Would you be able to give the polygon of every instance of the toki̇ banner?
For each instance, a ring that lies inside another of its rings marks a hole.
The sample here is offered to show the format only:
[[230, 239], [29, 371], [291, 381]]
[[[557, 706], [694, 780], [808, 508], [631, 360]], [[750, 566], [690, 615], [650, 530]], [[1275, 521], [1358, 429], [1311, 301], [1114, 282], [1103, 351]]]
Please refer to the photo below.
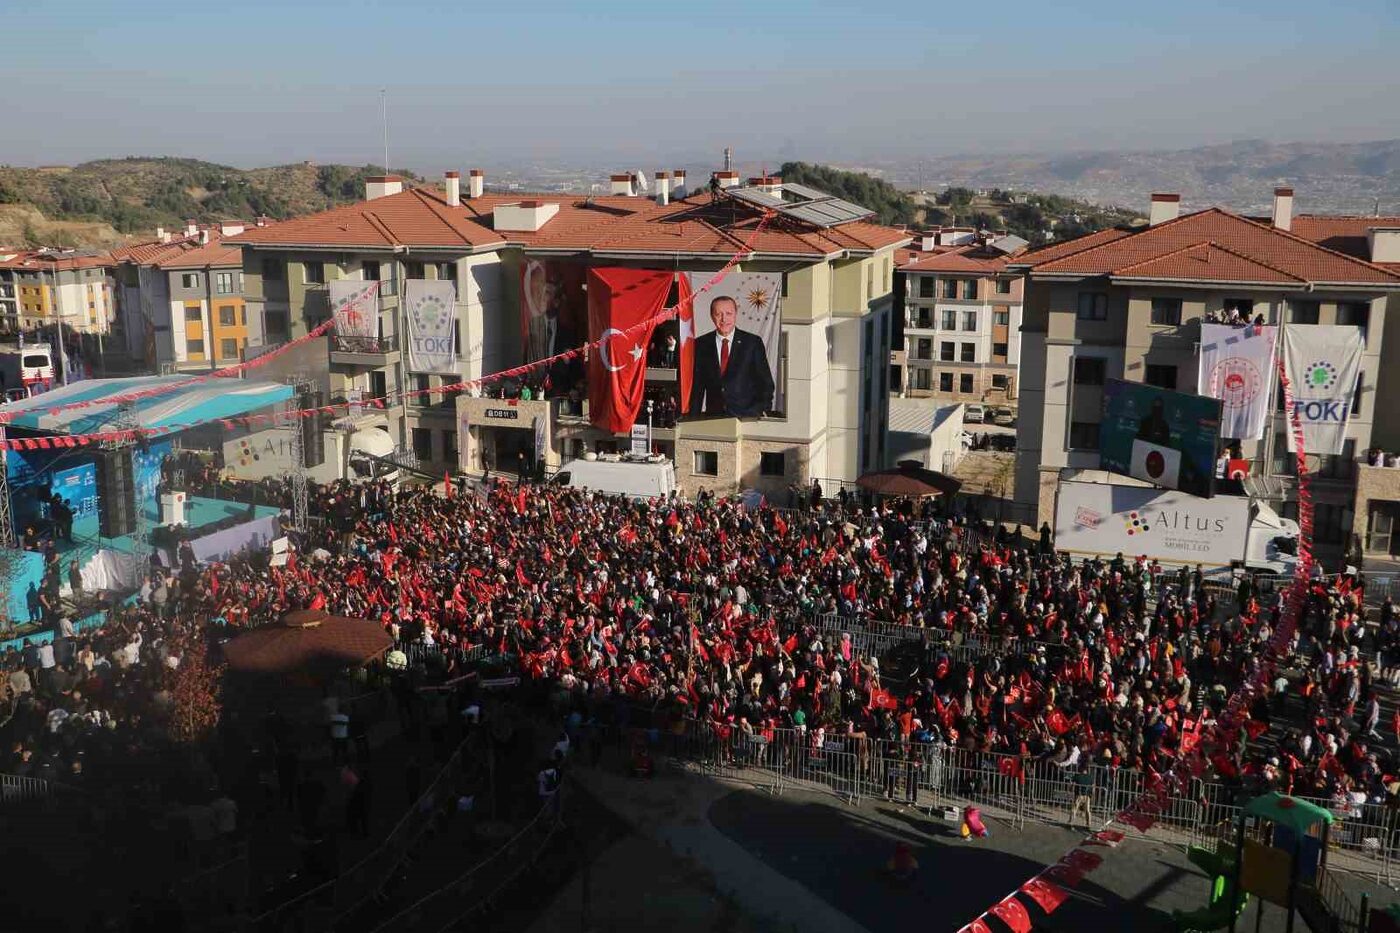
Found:
[[1277, 327], [1264, 325], [1240, 327], [1204, 322], [1201, 326], [1198, 391], [1201, 395], [1219, 399], [1222, 403], [1220, 434], [1223, 439], [1262, 439], [1269, 410], [1269, 394], [1275, 378]]
[[[1302, 429], [1305, 453], [1340, 455], [1343, 450], [1351, 408], [1361, 372], [1364, 339], [1360, 327], [1336, 325], [1301, 325], [1289, 324], [1285, 337], [1285, 366]], [[1296, 441], [1293, 430], [1286, 432], [1289, 452], [1296, 452]]]
[[335, 280], [328, 284], [329, 297], [332, 308], [336, 334], [343, 338], [377, 338], [379, 317], [379, 281]]
[[405, 310], [408, 326], [408, 370], [419, 373], [455, 373], [457, 368], [456, 338], [455, 283], [449, 280], [427, 280], [411, 279], [406, 282], [404, 296]]
[[781, 274], [732, 271], [701, 294], [712, 273], [691, 273], [684, 277], [679, 312], [679, 377], [682, 412], [692, 416], [758, 417], [774, 409], [781, 319]]
[[622, 268], [593, 268], [588, 271], [588, 314], [589, 340], [598, 344], [588, 361], [588, 381], [591, 423], [595, 426], [615, 434], [628, 433], [636, 420], [644, 395], [646, 376], [646, 350], [674, 279], [673, 272]]

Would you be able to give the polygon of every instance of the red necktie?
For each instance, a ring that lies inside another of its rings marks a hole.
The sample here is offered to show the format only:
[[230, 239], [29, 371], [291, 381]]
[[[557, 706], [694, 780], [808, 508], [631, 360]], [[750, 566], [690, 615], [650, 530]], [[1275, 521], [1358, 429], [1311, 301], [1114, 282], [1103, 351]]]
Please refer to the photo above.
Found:
[[721, 339], [720, 365], [721, 375], [726, 373], [729, 360], [729, 341], [726, 339]]

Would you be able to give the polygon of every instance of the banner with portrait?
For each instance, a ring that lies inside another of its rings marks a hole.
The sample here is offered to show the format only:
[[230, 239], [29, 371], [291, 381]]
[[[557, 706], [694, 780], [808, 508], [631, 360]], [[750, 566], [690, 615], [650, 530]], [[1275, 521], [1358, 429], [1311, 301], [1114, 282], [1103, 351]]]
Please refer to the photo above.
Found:
[[681, 412], [692, 417], [716, 416], [757, 417], [775, 409], [781, 324], [781, 273], [730, 272], [711, 288], [700, 291], [713, 274], [702, 272], [682, 275], [679, 317], [679, 375]]
[[1260, 439], [1264, 436], [1270, 390], [1275, 380], [1275, 354], [1277, 327], [1264, 325], [1240, 327], [1221, 324], [1202, 323], [1201, 328], [1198, 393], [1222, 401], [1220, 434], [1224, 439]]
[[[582, 263], [555, 259], [526, 258], [521, 262], [521, 311], [522, 361], [527, 363], [551, 357], [582, 346], [588, 328], [587, 299], [585, 288], [586, 268]], [[566, 391], [583, 378], [584, 371], [581, 358], [552, 363], [541, 380], [549, 383], [544, 387], [559, 392]]]
[[[1364, 339], [1360, 328], [1355, 326], [1290, 324], [1285, 331], [1285, 366], [1301, 425], [1306, 453], [1337, 455], [1343, 451], [1352, 404], [1361, 373]], [[1289, 452], [1296, 452], [1295, 432], [1291, 428], [1285, 432]]]
[[374, 339], [378, 337], [379, 303], [379, 281], [332, 280], [327, 286], [337, 336], [344, 338]]
[[408, 328], [408, 370], [417, 373], [455, 373], [457, 369], [455, 300], [456, 294], [455, 283], [449, 280], [429, 280], [409, 279], [405, 285], [404, 298]]

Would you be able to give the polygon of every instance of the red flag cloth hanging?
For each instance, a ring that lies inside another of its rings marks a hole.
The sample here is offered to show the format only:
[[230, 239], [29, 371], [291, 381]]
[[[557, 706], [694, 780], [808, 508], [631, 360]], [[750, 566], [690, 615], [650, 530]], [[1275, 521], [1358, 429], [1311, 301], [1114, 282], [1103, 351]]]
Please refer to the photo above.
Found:
[[450, 479], [450, 471], [444, 473], [444, 491], [446, 499], [451, 499], [453, 496], [453, 491]]
[[1052, 913], [1067, 899], [1068, 895], [1064, 889], [1049, 881], [1038, 877], [1032, 879], [1021, 887], [1020, 891], [1028, 896], [1047, 914]]
[[1015, 933], [1028, 933], [1031, 929], [1031, 923], [1029, 915], [1024, 905], [1012, 895], [993, 907], [989, 912], [1004, 923]]
[[646, 374], [646, 354], [659, 312], [664, 307], [674, 276], [669, 272], [608, 267], [588, 270], [589, 340], [597, 345], [597, 352], [589, 354], [588, 373], [591, 421], [594, 426], [615, 434], [629, 431], [635, 422], [644, 394]]
[[688, 275], [677, 276], [679, 301], [677, 311], [679, 340], [678, 351], [678, 365], [680, 401], [680, 410], [682, 414], [688, 413], [692, 387], [695, 338], [693, 296]]
[[959, 931], [959, 933], [992, 933], [991, 928], [980, 916]]

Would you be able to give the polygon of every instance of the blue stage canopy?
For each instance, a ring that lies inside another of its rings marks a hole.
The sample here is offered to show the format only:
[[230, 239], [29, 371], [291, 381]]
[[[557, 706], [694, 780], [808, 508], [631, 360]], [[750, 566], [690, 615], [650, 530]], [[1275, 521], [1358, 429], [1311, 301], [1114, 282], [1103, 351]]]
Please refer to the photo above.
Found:
[[[17, 428], [49, 434], [85, 434], [116, 430], [120, 404], [107, 399], [166, 385], [177, 385], [189, 376], [140, 376], [83, 381], [3, 406], [3, 411], [13, 416], [8, 423]], [[258, 382], [221, 377], [173, 389], [162, 394], [136, 400], [135, 405], [140, 427], [149, 429], [170, 427], [176, 429], [189, 424], [248, 414], [289, 399], [294, 394], [291, 386], [273, 382]], [[80, 401], [93, 403], [88, 406], [54, 411], [59, 405]]]

